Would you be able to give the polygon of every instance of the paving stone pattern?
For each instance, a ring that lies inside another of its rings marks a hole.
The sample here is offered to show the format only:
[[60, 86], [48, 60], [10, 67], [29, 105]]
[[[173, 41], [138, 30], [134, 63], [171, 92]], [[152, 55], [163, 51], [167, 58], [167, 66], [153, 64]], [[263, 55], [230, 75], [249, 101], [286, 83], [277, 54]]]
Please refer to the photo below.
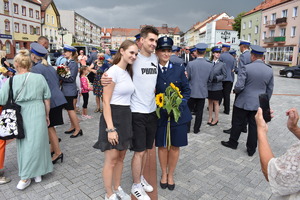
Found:
[[[233, 199], [244, 200], [268, 200], [271, 196], [271, 191], [261, 172], [258, 153], [255, 153], [253, 157], [248, 157], [245, 144], [247, 134], [242, 133], [237, 150], [232, 150], [221, 146], [220, 141], [228, 140], [229, 136], [221, 131], [230, 127], [231, 115], [225, 115], [221, 106], [219, 125], [212, 127], [206, 125], [209, 113], [205, 110], [200, 134], [189, 133], [189, 145], [181, 149], [180, 159], [177, 166], [175, 178], [176, 186], [174, 191], [158, 189], [158, 200], [215, 200], [229, 200]], [[43, 177], [42, 183], [33, 183], [23, 191], [16, 190], [16, 186], [19, 181], [16, 148], [16, 143], [12, 142], [7, 146], [5, 163], [6, 175], [12, 179], [11, 183], [0, 186], [0, 199], [16, 200], [21, 199], [30, 199], [34, 200], [43, 199], [62, 199], [66, 200], [77, 199], [83, 200], [87, 199], [104, 199], [105, 192], [101, 175], [105, 155], [92, 147], [98, 137], [99, 113], [93, 113], [95, 106], [94, 97], [91, 93], [88, 107], [89, 113], [95, 118], [79, 122], [83, 131], [83, 136], [72, 139], [63, 132], [69, 128], [68, 116], [64, 112], [65, 125], [57, 128], [58, 135], [63, 140], [60, 144], [64, 155], [64, 163], [54, 164], [54, 172]], [[300, 78], [290, 79], [278, 76], [278, 72], [281, 67], [273, 67], [275, 80], [274, 94], [270, 103], [275, 116], [269, 124], [269, 137], [272, 148], [276, 156], [281, 155], [292, 144], [296, 142], [296, 138], [287, 130], [285, 111], [294, 105], [300, 112], [300, 96], [290, 96], [277, 94], [295, 94], [300, 95], [299, 88]], [[124, 163], [124, 168], [122, 180], [122, 188], [129, 193], [132, 183], [130, 164], [133, 153], [128, 151]], [[161, 174], [158, 160], [157, 172], [158, 182]], [[233, 93], [230, 100], [234, 99]]]

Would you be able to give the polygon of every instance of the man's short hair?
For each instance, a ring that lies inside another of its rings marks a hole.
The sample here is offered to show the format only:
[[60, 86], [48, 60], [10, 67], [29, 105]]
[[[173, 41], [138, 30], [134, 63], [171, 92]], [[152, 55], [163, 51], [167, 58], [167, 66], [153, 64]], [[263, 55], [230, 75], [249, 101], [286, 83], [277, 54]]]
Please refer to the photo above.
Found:
[[49, 39], [48, 38], [44, 36], [41, 36], [39, 37], [37, 42], [39, 42], [43, 40], [45, 40], [49, 42]]
[[146, 25], [148, 26], [143, 27], [141, 30], [141, 37], [146, 38], [150, 32], [151, 33], [152, 33], [158, 36], [159, 34], [158, 30], [156, 30], [158, 29], [152, 26]]
[[247, 49], [250, 49], [250, 45], [243, 44], [239, 45]]
[[262, 59], [264, 56], [264, 54], [258, 54], [250, 53], [257, 59]]

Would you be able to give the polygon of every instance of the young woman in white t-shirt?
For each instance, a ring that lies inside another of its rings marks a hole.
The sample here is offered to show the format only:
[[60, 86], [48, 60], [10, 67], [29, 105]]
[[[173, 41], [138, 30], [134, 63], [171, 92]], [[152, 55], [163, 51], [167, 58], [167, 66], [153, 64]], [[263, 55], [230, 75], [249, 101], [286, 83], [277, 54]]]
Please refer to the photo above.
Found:
[[132, 141], [132, 130], [131, 126], [132, 122], [131, 116], [130, 103], [131, 96], [134, 91], [134, 86], [132, 80], [132, 64], [136, 59], [138, 52], [138, 47], [132, 40], [126, 40], [121, 44], [120, 48], [115, 56], [113, 63], [114, 65], [106, 72], [112, 79], [112, 83], [103, 88], [103, 114], [100, 119], [100, 125], [99, 138], [94, 147], [105, 153], [105, 160], [102, 173], [105, 189], [106, 191], [105, 200], [116, 200], [120, 198], [123, 200], [131, 199], [129, 195], [124, 192], [120, 186], [123, 167], [123, 162], [127, 149], [130, 148]]

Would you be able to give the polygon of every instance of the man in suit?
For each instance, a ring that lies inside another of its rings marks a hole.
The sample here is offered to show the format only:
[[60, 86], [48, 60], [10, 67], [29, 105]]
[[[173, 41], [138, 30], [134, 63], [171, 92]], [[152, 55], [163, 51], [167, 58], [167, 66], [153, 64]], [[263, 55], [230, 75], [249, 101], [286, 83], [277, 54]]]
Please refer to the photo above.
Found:
[[222, 45], [222, 52], [220, 56], [220, 61], [224, 62], [226, 66], [226, 73], [227, 75], [224, 81], [223, 82], [223, 95], [224, 103], [223, 101], [224, 108], [224, 112], [225, 114], [229, 114], [230, 110], [230, 95], [232, 88], [234, 80], [234, 73], [233, 73], [235, 66], [236, 61], [233, 57], [229, 52], [230, 48], [230, 45], [226, 43], [225, 43], [223, 44]]
[[[201, 123], [202, 123], [203, 110], [205, 102], [205, 98], [209, 97], [208, 96], [208, 94], [207, 83], [211, 80], [209, 80], [211, 69], [212, 71], [213, 64], [209, 61], [208, 61], [204, 58], [206, 50], [207, 46], [209, 45], [202, 43], [200, 43], [195, 46], [197, 50], [196, 49], [195, 53], [197, 57], [194, 61], [189, 62], [186, 68], [190, 85], [191, 91], [190, 100], [189, 98], [188, 104], [189, 108], [191, 111], [196, 110], [196, 115], [194, 127], [193, 131], [196, 134], [200, 132]], [[190, 122], [189, 124], [189, 130], [190, 128]]]
[[[244, 40], [240, 40], [240, 44], [239, 45], [241, 54], [238, 61], [238, 65], [235, 69], [235, 73], [238, 74], [239, 70], [240, 69], [244, 67], [246, 65], [251, 63], [252, 62], [251, 59], [250, 46], [251, 43], [248, 41]], [[247, 133], [247, 121], [245, 121], [245, 124], [243, 130], [241, 131]], [[230, 134], [231, 128], [230, 129], [224, 130], [222, 131], [225, 133], [226, 133]]]
[[175, 63], [180, 65], [183, 64], [184, 64], [184, 63], [183, 59], [179, 58], [178, 54], [179, 55], [180, 48], [176, 46], [172, 46], [172, 54], [170, 58], [170, 61], [175, 64]]
[[192, 61], [193, 60], [194, 60], [190, 52], [190, 48], [189, 47], [185, 47], [185, 50], [181, 57], [184, 61], [184, 62], [187, 67], [188, 62]]
[[252, 45], [251, 57], [252, 63], [248, 64], [241, 68], [238, 77], [237, 82], [234, 88], [234, 91], [237, 95], [234, 105], [233, 110], [232, 129], [230, 135], [229, 141], [222, 141], [221, 144], [226, 147], [236, 149], [238, 145], [238, 140], [244, 125], [245, 119], [247, 119], [249, 124], [249, 131], [247, 141], [247, 151], [249, 156], [253, 156], [256, 150], [257, 144], [257, 129], [255, 119], [255, 115], [259, 106], [259, 95], [263, 93], [267, 93], [270, 100], [273, 90], [274, 84], [273, 71], [271, 66], [265, 64], [262, 59], [264, 55], [265, 49], [257, 45]]

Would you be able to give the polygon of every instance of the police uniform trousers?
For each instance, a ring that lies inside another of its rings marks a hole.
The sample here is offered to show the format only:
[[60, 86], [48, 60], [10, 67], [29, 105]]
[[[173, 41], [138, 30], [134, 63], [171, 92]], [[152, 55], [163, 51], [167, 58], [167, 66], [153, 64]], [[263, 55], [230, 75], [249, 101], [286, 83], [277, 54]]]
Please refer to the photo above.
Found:
[[[244, 126], [243, 130], [246, 130], [247, 128], [247, 126], [248, 122], [246, 118], [244, 119], [244, 123], [243, 128]], [[235, 95], [234, 103], [232, 104], [234, 104], [238, 96], [238, 94], [235, 94]], [[233, 125], [233, 114], [232, 116], [231, 123], [231, 128]]]
[[[196, 117], [195, 118], [194, 129], [194, 133], [198, 133], [200, 130], [200, 129], [202, 122], [203, 110], [205, 102], [205, 98], [190, 98], [188, 101], [188, 106], [190, 110], [191, 111], [195, 110], [196, 113], [195, 114]], [[188, 132], [190, 132], [191, 121], [190, 123], [189, 121], [188, 126]]]
[[224, 113], [229, 114], [230, 110], [230, 94], [233, 86], [233, 82], [229, 81], [223, 81], [223, 93], [224, 103], [223, 101], [224, 109]]
[[257, 111], [251, 111], [242, 109], [235, 106], [234, 105], [233, 110], [232, 127], [230, 135], [229, 142], [235, 146], [239, 145], [238, 144], [238, 140], [243, 129], [245, 124], [245, 119], [247, 119], [249, 124], [249, 129], [248, 133], [247, 142], [246, 144], [248, 153], [253, 153], [256, 151], [257, 143], [257, 128], [255, 118]]

